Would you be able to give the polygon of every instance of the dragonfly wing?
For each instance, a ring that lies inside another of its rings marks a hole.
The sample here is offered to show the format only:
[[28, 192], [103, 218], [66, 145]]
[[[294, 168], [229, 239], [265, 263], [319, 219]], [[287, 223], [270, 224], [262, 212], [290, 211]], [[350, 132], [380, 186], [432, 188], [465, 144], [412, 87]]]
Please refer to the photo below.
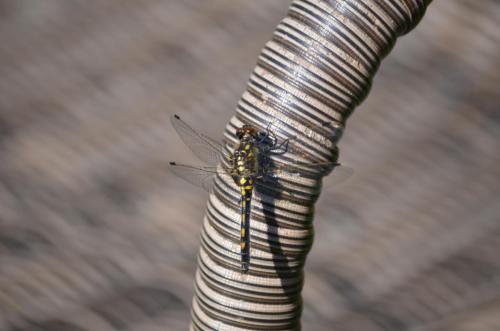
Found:
[[[197, 167], [189, 165], [179, 164], [174, 162], [170, 162], [169, 167], [170, 171], [179, 177], [190, 183], [195, 186], [203, 188], [205, 191], [209, 192], [213, 185], [214, 176], [219, 172], [213, 167]], [[224, 173], [223, 175], [229, 175]]]
[[218, 164], [224, 158], [228, 159], [230, 155], [224, 148], [222, 144], [211, 138], [196, 131], [179, 117], [177, 114], [170, 117], [172, 125], [182, 140], [201, 161], [214, 166]]
[[331, 172], [335, 168], [340, 166], [340, 164], [336, 162], [303, 162], [296, 160], [291, 160], [285, 164], [272, 164], [270, 167], [270, 173], [287, 175], [309, 177], [321, 177]]
[[[296, 178], [303, 177], [312, 178], [314, 177], [304, 176], [306, 174], [302, 170], [293, 166], [282, 167], [278, 166], [272, 171], [265, 175], [263, 179], [258, 181], [256, 184], [257, 191], [278, 198], [300, 203], [310, 199], [310, 196], [319, 194], [319, 186], [316, 190], [313, 188], [304, 190], [299, 187], [297, 190], [287, 187], [280, 183], [290, 182], [289, 183], [297, 182]], [[329, 164], [321, 162], [321, 166], [334, 168], [330, 175], [323, 177], [321, 187], [323, 191], [328, 191], [335, 190], [338, 185], [350, 177], [354, 173], [353, 169], [345, 166], [341, 166], [336, 163]], [[312, 163], [307, 166], [311, 167], [320, 165], [319, 163]]]
[[311, 163], [301, 162], [295, 162], [295, 163], [282, 166], [278, 166], [271, 172], [271, 176], [297, 176], [308, 177], [307, 174], [311, 172], [317, 174], [329, 174], [322, 177], [323, 181], [323, 187], [333, 185], [339, 184], [353, 175], [354, 171], [352, 168], [338, 164], [340, 163], [332, 162], [315, 162]]

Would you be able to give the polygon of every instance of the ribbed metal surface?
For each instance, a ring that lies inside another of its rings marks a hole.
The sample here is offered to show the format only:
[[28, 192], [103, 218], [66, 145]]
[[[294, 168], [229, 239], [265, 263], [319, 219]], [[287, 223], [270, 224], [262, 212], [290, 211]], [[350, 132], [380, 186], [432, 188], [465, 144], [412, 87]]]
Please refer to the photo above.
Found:
[[[289, 153], [272, 158], [276, 164], [286, 164], [297, 160], [326, 162], [335, 158], [335, 146], [341, 136], [347, 117], [366, 95], [381, 59], [393, 45], [397, 37], [420, 19], [428, 2], [394, 1], [381, 2], [297, 0], [291, 3], [288, 14], [277, 26], [270, 41], [265, 46], [250, 77], [246, 90], [239, 101], [236, 114], [226, 127], [225, 136], [230, 146], [236, 144], [235, 129], [248, 124], [264, 129], [272, 122], [272, 128], [280, 139], [293, 138]], [[210, 197], [202, 231], [199, 264], [195, 282], [192, 330], [299, 330], [302, 307], [301, 292], [303, 281], [303, 266], [313, 240], [313, 207], [317, 197], [319, 182], [326, 173], [314, 169], [309, 178], [280, 178], [278, 190], [301, 193], [302, 202], [278, 198], [263, 194], [254, 198], [251, 223], [251, 256], [250, 271], [247, 275], [239, 272], [239, 194], [230, 179], [217, 177], [214, 191]], [[331, 127], [324, 127], [324, 122], [333, 122]]]

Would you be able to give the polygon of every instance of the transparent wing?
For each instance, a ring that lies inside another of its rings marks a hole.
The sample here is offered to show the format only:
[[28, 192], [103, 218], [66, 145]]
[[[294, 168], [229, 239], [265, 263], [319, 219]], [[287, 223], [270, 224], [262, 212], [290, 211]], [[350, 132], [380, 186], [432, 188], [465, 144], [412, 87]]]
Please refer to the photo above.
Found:
[[212, 189], [214, 177], [217, 172], [214, 167], [196, 167], [182, 164], [178, 164], [174, 162], [170, 162], [169, 167], [170, 171], [179, 177], [190, 183], [195, 186], [202, 188], [208, 192]]
[[315, 138], [324, 137], [333, 141], [338, 141], [342, 137], [344, 130], [344, 126], [342, 123], [333, 121], [326, 121], [318, 125], [310, 124], [304, 124], [304, 126], [300, 132], [311, 139], [315, 140]]
[[279, 177], [282, 176], [307, 176], [308, 171], [324, 174], [325, 173], [330, 173], [327, 175], [322, 177], [324, 187], [340, 184], [349, 178], [354, 174], [354, 170], [349, 167], [341, 165], [335, 162], [310, 163], [302, 162], [295, 162], [294, 164], [277, 166], [271, 171], [270, 175]]
[[201, 161], [214, 166], [221, 162], [223, 158], [229, 159], [230, 155], [224, 148], [222, 144], [211, 138], [196, 131], [179, 117], [180, 116], [174, 114], [171, 118], [172, 125], [182, 140]]
[[[255, 191], [258, 195], [263, 193], [273, 198], [284, 199], [292, 202], [301, 203], [308, 200], [309, 193], [300, 192], [300, 190], [296, 191], [285, 189], [281, 182], [293, 180], [293, 176], [301, 176], [298, 174], [294, 174], [287, 172], [281, 172], [277, 170], [264, 178], [255, 182]], [[210, 192], [214, 183], [214, 178], [216, 174], [220, 175], [229, 181], [233, 181], [229, 173], [217, 170], [215, 167], [199, 167], [171, 162], [169, 168], [174, 174], [195, 186], [203, 188], [205, 191]], [[352, 175], [352, 169], [345, 167], [336, 167], [333, 173], [337, 171], [336, 184]], [[330, 181], [327, 186], [331, 186], [332, 182]]]
[[[262, 134], [269, 138], [259, 142], [259, 146], [264, 156], [263, 164], [269, 161], [265, 158], [272, 159], [272, 155], [284, 155], [287, 160], [280, 164], [274, 164], [275, 160], [271, 160], [273, 164], [272, 168], [278, 171], [286, 172], [307, 177], [323, 176], [330, 173], [334, 168], [340, 166], [337, 162], [339, 155], [338, 147], [335, 146], [331, 156], [327, 162], [322, 162], [300, 161], [300, 159], [306, 160], [311, 158], [303, 149], [307, 149], [306, 141], [303, 140], [303, 136], [309, 137], [309, 140], [318, 141], [328, 139], [336, 142], [341, 136], [344, 129], [343, 125], [339, 122], [328, 121], [330, 122], [324, 122], [318, 125], [308, 124], [302, 124], [298, 135], [293, 136], [288, 139], [279, 141], [275, 133], [271, 130], [272, 126], [268, 125], [267, 134], [263, 130]], [[290, 157], [289, 155], [297, 154], [299, 158]]]
[[[299, 186], [293, 185], [302, 182], [301, 177], [312, 179], [317, 178], [319, 181], [319, 177], [306, 175], [303, 170], [291, 165], [285, 166], [278, 166], [267, 173], [263, 181], [256, 182], [259, 192], [259, 187], [263, 189], [266, 193], [272, 191], [271, 195], [294, 202], [300, 203], [309, 200], [311, 196], [318, 195], [322, 192], [330, 192], [336, 189], [338, 185], [354, 174], [352, 168], [341, 166], [336, 163], [302, 163], [302, 165], [306, 165], [312, 168], [320, 166], [334, 168], [330, 175], [321, 178], [321, 186], [305, 190]], [[296, 187], [296, 189], [287, 186], [286, 188], [280, 183], [292, 183], [292, 187]], [[320, 173], [325, 173], [321, 171]]]

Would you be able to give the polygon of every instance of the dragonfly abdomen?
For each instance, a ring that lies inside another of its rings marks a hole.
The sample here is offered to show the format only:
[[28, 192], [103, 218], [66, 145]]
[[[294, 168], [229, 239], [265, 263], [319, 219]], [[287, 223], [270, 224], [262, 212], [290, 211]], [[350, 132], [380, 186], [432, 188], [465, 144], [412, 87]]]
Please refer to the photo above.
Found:
[[249, 268], [250, 258], [250, 223], [251, 203], [253, 188], [253, 178], [246, 176], [241, 177], [239, 182], [241, 191], [241, 229], [240, 236], [241, 266], [242, 272], [248, 272]]

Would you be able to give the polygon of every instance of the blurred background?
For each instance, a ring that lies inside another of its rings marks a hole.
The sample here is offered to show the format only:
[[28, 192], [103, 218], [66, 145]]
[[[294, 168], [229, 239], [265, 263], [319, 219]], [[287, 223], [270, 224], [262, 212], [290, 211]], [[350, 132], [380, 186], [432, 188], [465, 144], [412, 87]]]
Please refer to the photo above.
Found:
[[[217, 139], [234, 110], [259, 52], [290, 4], [287, 0], [236, 1], [84, 0], [0, 1], [0, 291], [0, 330], [95, 330], [187, 330], [201, 223], [207, 195], [167, 172], [168, 161], [197, 162], [170, 127], [169, 117], [173, 112]], [[420, 25], [397, 43], [391, 54], [382, 63], [367, 100], [352, 114], [340, 146], [342, 163], [352, 167], [356, 174], [336, 190], [325, 193], [317, 205], [315, 242], [307, 260], [302, 330], [376, 331], [381, 330], [500, 330], [500, 5], [497, 1], [443, 0], [432, 3]]]

